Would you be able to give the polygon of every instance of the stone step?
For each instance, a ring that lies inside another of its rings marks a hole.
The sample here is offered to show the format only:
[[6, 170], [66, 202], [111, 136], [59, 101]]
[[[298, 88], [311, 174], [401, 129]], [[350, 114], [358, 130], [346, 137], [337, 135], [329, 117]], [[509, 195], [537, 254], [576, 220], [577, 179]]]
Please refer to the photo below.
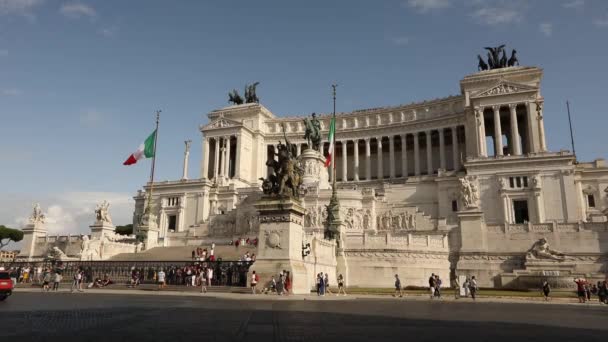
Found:
[[[108, 260], [114, 261], [191, 261], [191, 252], [198, 247], [205, 248], [209, 251], [211, 249], [211, 245], [204, 245], [200, 246], [187, 246], [165, 247], [155, 247], [139, 253], [125, 253], [117, 254]], [[216, 245], [215, 247], [214, 254], [216, 258], [221, 258], [224, 260], [239, 260], [247, 251], [250, 254], [257, 253], [257, 247], [250, 245], [234, 247], [236, 246]]]

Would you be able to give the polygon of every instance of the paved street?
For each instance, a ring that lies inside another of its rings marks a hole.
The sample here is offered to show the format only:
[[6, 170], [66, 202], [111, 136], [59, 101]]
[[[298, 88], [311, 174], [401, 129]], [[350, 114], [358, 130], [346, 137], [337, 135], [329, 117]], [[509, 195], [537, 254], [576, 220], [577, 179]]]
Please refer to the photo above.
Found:
[[463, 340], [486, 341], [594, 341], [603, 339], [608, 330], [606, 322], [608, 307], [596, 305], [524, 304], [485, 302], [447, 302], [384, 298], [367, 299], [348, 297], [317, 300], [274, 300], [270, 297], [251, 299], [246, 295], [234, 295], [230, 299], [211, 297], [135, 295], [122, 294], [17, 293], [0, 305], [0, 338], [10, 337], [12, 341], [85, 340], [128, 341], [141, 340], [166, 341], [392, 341], [398, 339], [429, 341]]

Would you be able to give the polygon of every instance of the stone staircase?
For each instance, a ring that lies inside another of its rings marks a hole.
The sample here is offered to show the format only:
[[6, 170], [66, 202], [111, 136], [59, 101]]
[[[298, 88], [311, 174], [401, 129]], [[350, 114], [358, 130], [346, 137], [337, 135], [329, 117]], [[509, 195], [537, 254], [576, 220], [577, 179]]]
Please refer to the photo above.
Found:
[[[123, 253], [115, 255], [108, 260], [112, 261], [190, 261], [192, 251], [199, 247], [205, 248], [209, 251], [211, 247], [210, 243], [209, 245], [191, 246], [157, 247], [152, 248], [138, 253]], [[236, 247], [234, 246], [218, 245], [216, 244], [214, 252], [216, 259], [221, 258], [226, 261], [230, 260], [235, 261], [240, 259], [246, 252], [253, 253], [257, 253], [257, 247], [249, 245]]]

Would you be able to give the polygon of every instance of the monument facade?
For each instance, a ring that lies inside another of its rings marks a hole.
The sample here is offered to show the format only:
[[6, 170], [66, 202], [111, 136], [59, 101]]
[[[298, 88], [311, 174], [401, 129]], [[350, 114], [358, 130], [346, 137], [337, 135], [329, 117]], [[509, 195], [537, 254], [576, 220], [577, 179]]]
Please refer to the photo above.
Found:
[[[235, 91], [229, 96], [234, 105], [209, 112], [207, 124], [199, 126], [202, 161], [198, 178], [184, 176], [171, 180], [155, 182], [152, 198], [148, 197], [150, 183], [136, 194], [133, 220], [136, 231], [148, 231], [146, 246], [199, 245], [210, 241], [227, 242], [242, 238], [259, 238], [260, 260], [282, 251], [292, 263], [299, 245], [313, 247], [301, 260], [311, 277], [323, 270], [333, 275], [343, 272], [349, 286], [390, 287], [395, 273], [399, 273], [404, 284], [423, 286], [432, 272], [446, 279], [459, 275], [475, 275], [480, 286], [500, 287], [521, 286], [517, 274], [557, 274], [567, 269], [568, 274], [594, 278], [602, 277], [608, 258], [608, 166], [602, 158], [591, 162], [578, 162], [570, 151], [552, 151], [546, 143], [544, 120], [557, 120], [554, 113], [545, 113], [541, 85], [543, 70], [537, 67], [519, 66], [514, 50], [507, 61], [503, 47], [489, 48], [488, 64], [479, 56], [480, 71], [460, 79], [460, 95], [390, 107], [366, 109], [336, 115], [336, 149], [329, 169], [322, 164], [329, 145], [327, 138], [331, 115], [299, 116], [277, 116], [261, 104], [254, 90], [247, 90], [247, 102]], [[259, 201], [276, 186], [301, 198], [289, 217], [301, 217], [301, 234], [293, 241], [283, 241], [288, 234], [277, 228], [268, 230], [267, 218], [273, 215], [260, 212]], [[324, 240], [333, 176], [331, 166], [335, 169], [342, 246]], [[285, 152], [298, 158], [296, 177], [277, 178]], [[538, 244], [542, 239], [560, 253], [556, 254]], [[37, 235], [37, 225], [28, 228]]]

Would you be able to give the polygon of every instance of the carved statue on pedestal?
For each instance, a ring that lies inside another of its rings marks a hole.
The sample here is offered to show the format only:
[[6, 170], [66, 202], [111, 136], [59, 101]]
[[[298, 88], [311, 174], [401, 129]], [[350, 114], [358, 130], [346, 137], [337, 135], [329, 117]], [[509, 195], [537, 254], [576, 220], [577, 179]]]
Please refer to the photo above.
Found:
[[465, 208], [470, 209], [479, 207], [479, 194], [478, 187], [476, 184], [476, 178], [470, 176], [466, 177], [460, 178], [461, 192], [461, 198]]
[[305, 124], [306, 129], [305, 130], [305, 134], [304, 138], [308, 141], [308, 146], [312, 149], [320, 152], [321, 134], [320, 135], [321, 127], [320, 122], [316, 117], [316, 113], [312, 113], [310, 121], [307, 117], [303, 120]]
[[106, 223], [111, 225], [112, 223], [111, 217], [109, 213], [109, 206], [110, 204], [105, 199], [102, 203], [97, 205], [95, 211], [96, 217], [96, 221], [99, 222]]
[[33, 212], [29, 219], [29, 222], [33, 224], [38, 223], [44, 223], [45, 221], [45, 215], [43, 214], [39, 203], [36, 203], [33, 208]]
[[282, 144], [279, 140], [278, 149], [278, 160], [277, 162], [272, 154], [265, 164], [273, 169], [273, 174], [269, 175], [266, 179], [261, 178], [263, 182], [262, 187], [264, 194], [268, 195], [287, 196], [299, 199], [300, 195], [300, 187], [302, 183], [304, 172], [296, 158], [295, 145], [290, 143], [286, 135], [284, 124], [283, 131], [286, 144]]

